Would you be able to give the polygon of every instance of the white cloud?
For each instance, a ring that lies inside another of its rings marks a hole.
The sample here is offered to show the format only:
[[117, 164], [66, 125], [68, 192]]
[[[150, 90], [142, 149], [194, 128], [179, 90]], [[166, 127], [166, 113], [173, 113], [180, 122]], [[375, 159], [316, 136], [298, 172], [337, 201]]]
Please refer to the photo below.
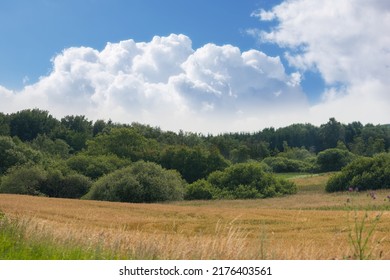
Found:
[[[390, 107], [390, 96], [388, 90], [390, 83], [390, 2], [381, 0], [331, 0], [323, 1], [301, 0], [290, 0], [282, 3], [269, 11], [261, 11], [255, 14], [262, 20], [275, 20], [276, 25], [270, 32], [260, 31], [261, 40], [275, 43], [287, 49], [286, 57], [290, 65], [302, 71], [316, 70], [321, 74], [328, 87], [324, 92], [322, 102], [311, 108], [312, 115], [311, 119], [321, 123], [331, 116], [339, 117], [341, 121], [358, 120], [363, 122], [386, 123], [390, 122], [388, 111]], [[251, 30], [252, 35], [257, 33]]]
[[52, 59], [53, 69], [47, 76], [42, 76], [37, 83], [27, 86], [19, 92], [13, 92], [0, 87], [0, 110], [7, 112], [36, 107], [48, 110], [57, 117], [74, 114], [81, 114], [95, 120], [100, 118], [129, 123], [134, 121], [160, 126], [164, 129], [178, 130], [182, 129], [203, 132], [242, 131], [256, 130], [268, 125], [278, 125], [282, 120], [286, 125], [303, 110], [308, 110], [305, 96], [299, 85], [300, 78], [295, 73], [288, 75], [278, 57], [270, 57], [259, 51], [253, 50], [241, 52], [239, 48], [229, 45], [219, 46], [210, 43], [193, 51], [191, 40], [186, 36], [173, 34], [167, 37], [155, 37], [149, 42], [137, 42], [130, 40], [109, 44], [101, 51], [86, 47], [68, 48]]

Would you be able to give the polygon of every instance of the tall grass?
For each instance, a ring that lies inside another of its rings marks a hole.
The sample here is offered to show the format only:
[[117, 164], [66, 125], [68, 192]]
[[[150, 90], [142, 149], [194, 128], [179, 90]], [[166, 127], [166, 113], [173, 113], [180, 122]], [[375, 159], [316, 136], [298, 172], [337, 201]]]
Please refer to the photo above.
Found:
[[353, 228], [350, 227], [348, 236], [353, 250], [353, 259], [364, 260], [373, 258], [373, 252], [375, 245], [377, 245], [381, 242], [375, 242], [374, 237], [375, 231], [382, 214], [376, 215], [374, 219], [370, 221], [367, 211], [362, 218], [359, 218], [358, 214], [355, 210], [354, 217]]
[[55, 239], [55, 238], [42, 228], [34, 225], [34, 229], [31, 229], [32, 224], [31, 220], [13, 220], [1, 214], [0, 221], [0, 259], [5, 260], [38, 260], [42, 259], [47, 260], [58, 260], [111, 259], [115, 259], [117, 256], [110, 251], [101, 250], [99, 244], [95, 244], [94, 248], [80, 245], [75, 241], [70, 239], [61, 241]]

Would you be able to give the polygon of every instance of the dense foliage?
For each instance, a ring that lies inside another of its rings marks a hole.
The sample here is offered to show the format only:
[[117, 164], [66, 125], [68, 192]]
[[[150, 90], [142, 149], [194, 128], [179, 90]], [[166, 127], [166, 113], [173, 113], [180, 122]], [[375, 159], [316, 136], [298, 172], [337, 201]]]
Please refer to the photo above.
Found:
[[370, 190], [390, 188], [390, 153], [377, 154], [373, 158], [364, 157], [357, 159], [348, 165], [339, 173], [330, 178], [326, 186], [326, 190], [329, 192], [353, 190]]
[[89, 199], [126, 202], [157, 202], [173, 200], [179, 200], [183, 199], [185, 187], [185, 182], [176, 171], [163, 169], [162, 167], [155, 163], [139, 161], [129, 167], [115, 171], [103, 177], [96, 181], [88, 193], [84, 198]]
[[261, 198], [277, 196], [287, 194], [292, 194], [296, 192], [296, 186], [291, 182], [277, 178], [272, 174], [264, 170], [264, 166], [258, 163], [250, 162], [252, 163], [242, 163], [233, 165], [222, 171], [216, 171], [209, 175], [208, 181], [212, 186], [220, 191], [218, 195], [223, 198], [238, 198], [242, 199], [253, 198]]
[[[163, 131], [159, 128], [137, 123], [121, 124], [102, 120], [90, 121], [84, 116], [66, 116], [61, 119], [56, 119], [46, 111], [35, 109], [29, 109], [10, 114], [0, 113], [0, 192], [4, 192], [57, 197], [79, 198], [89, 192], [88, 197], [98, 199], [90, 191], [97, 191], [104, 180], [124, 179], [116, 172], [133, 170], [139, 161], [149, 163], [138, 164], [138, 168], [145, 168], [143, 174], [149, 174], [152, 162], [155, 170], [171, 171], [185, 180], [186, 194], [171, 195], [166, 198], [157, 193], [163, 190], [155, 189], [157, 199], [151, 194], [134, 194], [129, 198], [118, 197], [121, 187], [115, 187], [114, 193], [109, 194], [119, 201], [159, 201], [170, 199], [197, 199], [236, 198], [255, 198], [294, 193], [294, 187], [275, 179], [271, 172], [322, 172], [348, 170], [349, 164], [377, 159], [376, 155], [388, 152], [390, 147], [390, 125], [362, 124], [358, 122], [343, 124], [332, 118], [320, 127], [309, 124], [296, 124], [276, 129], [271, 127], [252, 133], [228, 133], [216, 135], [203, 135], [199, 133]], [[367, 168], [366, 170], [357, 168], [354, 181], [347, 184], [364, 181], [362, 178], [370, 178], [371, 185], [379, 171]], [[141, 190], [137, 175], [131, 174], [128, 184]], [[155, 180], [162, 180], [160, 187], [164, 188], [163, 175]], [[331, 183], [343, 180], [336, 176]], [[387, 181], [380, 176], [383, 183]]]

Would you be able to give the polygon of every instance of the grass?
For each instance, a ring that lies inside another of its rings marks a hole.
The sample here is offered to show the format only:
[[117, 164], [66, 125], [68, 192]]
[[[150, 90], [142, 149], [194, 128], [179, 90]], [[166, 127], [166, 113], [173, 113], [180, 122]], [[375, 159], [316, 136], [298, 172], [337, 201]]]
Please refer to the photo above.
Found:
[[[370, 229], [371, 223], [378, 214], [382, 214], [370, 236], [364, 253], [374, 259], [390, 259], [390, 241], [387, 237], [390, 231], [390, 216], [387, 208], [390, 202], [385, 200], [388, 193], [384, 190], [377, 193], [378, 199], [374, 200], [365, 193], [339, 193], [329, 194], [324, 192], [324, 185], [329, 175], [305, 176], [298, 174], [289, 178], [297, 183], [299, 187], [298, 195], [258, 200], [210, 201], [186, 201], [164, 204], [137, 204], [61, 199], [0, 194], [0, 210], [5, 213], [0, 228], [1, 241], [0, 248], [0, 258], [7, 259], [340, 259], [359, 258], [350, 239], [358, 220], [351, 220], [350, 213], [357, 213], [357, 218], [367, 214], [365, 229]], [[364, 237], [359, 244], [364, 245]]]

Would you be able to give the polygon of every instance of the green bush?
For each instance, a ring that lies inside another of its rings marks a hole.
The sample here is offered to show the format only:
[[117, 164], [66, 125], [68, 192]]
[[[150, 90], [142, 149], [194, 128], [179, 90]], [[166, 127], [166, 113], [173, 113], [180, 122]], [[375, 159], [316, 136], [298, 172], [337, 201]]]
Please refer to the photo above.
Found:
[[188, 200], [209, 200], [215, 198], [216, 193], [217, 191], [209, 182], [204, 179], [199, 179], [201, 180], [196, 181], [191, 184], [188, 185], [186, 192], [185, 199]]
[[24, 165], [22, 166], [11, 168], [1, 181], [0, 190], [1, 193], [23, 194], [32, 195], [43, 195], [52, 197], [73, 198], [79, 198], [86, 194], [92, 185], [92, 181], [87, 177], [80, 174], [67, 174], [65, 177], [59, 169], [53, 169], [46, 171], [43, 167], [39, 166]]
[[279, 173], [286, 172], [310, 172], [314, 170], [315, 168], [313, 164], [299, 160], [290, 159], [285, 157], [281, 157], [277, 156], [279, 157], [271, 157], [265, 158], [262, 162], [266, 164], [271, 167], [273, 172]]
[[89, 190], [92, 184], [92, 181], [87, 177], [83, 175], [79, 174], [72, 174], [63, 178], [61, 183], [60, 185], [61, 187], [59, 191], [58, 197], [67, 198], [80, 198], [86, 194]]
[[163, 169], [160, 165], [149, 162], [139, 161], [126, 168], [121, 169], [104, 176], [95, 182], [84, 198], [88, 199], [127, 202], [155, 202], [177, 200], [182, 200], [184, 195], [185, 186], [185, 182], [177, 171]]
[[0, 193], [22, 194], [31, 195], [38, 195], [42, 194], [40, 190], [40, 186], [46, 179], [47, 174], [45, 170], [38, 166], [23, 165], [25, 166], [20, 166], [9, 169], [7, 174], [2, 178], [0, 188]]
[[355, 155], [346, 150], [339, 149], [335, 148], [331, 148], [323, 151], [318, 154], [317, 158], [317, 162], [319, 169], [319, 171], [324, 172], [334, 171], [338, 171], [345, 166], [354, 160], [356, 157]]
[[336, 174], [329, 179], [326, 186], [326, 191], [330, 192], [341, 191], [345, 191], [352, 187], [361, 190], [369, 190], [390, 188], [390, 153], [383, 153], [377, 155], [372, 158], [358, 158], [341, 170], [341, 172]]
[[252, 162], [248, 163], [242, 163], [233, 165], [227, 168], [223, 171], [217, 171], [210, 174], [207, 181], [222, 192], [219, 194], [223, 199], [225, 195], [230, 198], [260, 198], [271, 197], [280, 195], [296, 193], [297, 190], [295, 184], [286, 180], [277, 178], [272, 174], [264, 171], [264, 165], [257, 163]]

